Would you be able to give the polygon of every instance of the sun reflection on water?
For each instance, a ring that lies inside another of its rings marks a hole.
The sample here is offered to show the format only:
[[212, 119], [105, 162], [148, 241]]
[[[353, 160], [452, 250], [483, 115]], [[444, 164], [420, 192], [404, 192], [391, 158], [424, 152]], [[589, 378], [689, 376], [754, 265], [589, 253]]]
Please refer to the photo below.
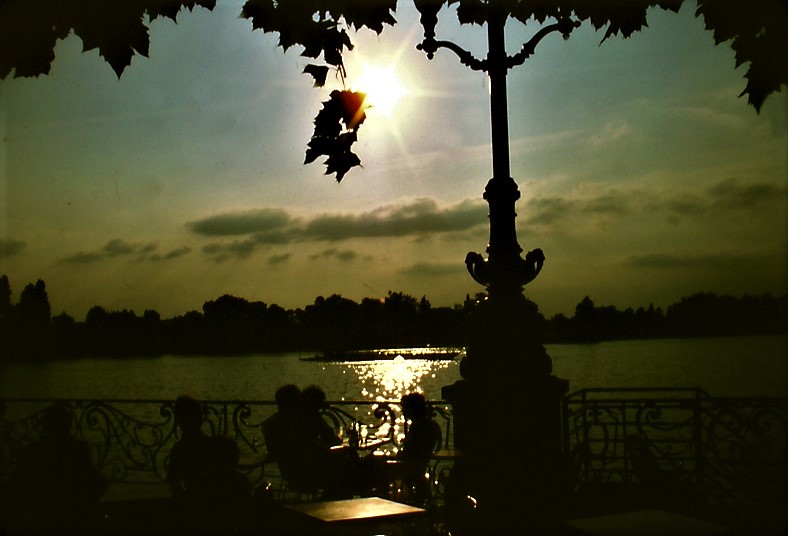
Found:
[[391, 360], [346, 363], [347, 370], [356, 375], [361, 386], [361, 396], [375, 401], [398, 400], [404, 395], [410, 392], [424, 392], [420, 384], [424, 378], [435, 378], [436, 372], [449, 366], [451, 362], [442, 360], [406, 359], [399, 355]]
[[[452, 361], [421, 359], [405, 359], [401, 355], [389, 360], [385, 360], [345, 363], [343, 373], [350, 373], [356, 376], [361, 387], [360, 393], [363, 399], [369, 399], [379, 402], [392, 401], [397, 402], [406, 394], [412, 392], [424, 393], [421, 381], [429, 378], [434, 379], [438, 371], [448, 368]], [[400, 414], [395, 421], [393, 434], [401, 441], [404, 435], [404, 419]], [[375, 436], [386, 437], [389, 432], [389, 425], [385, 423], [374, 431]], [[372, 415], [373, 411], [369, 410], [368, 416]]]

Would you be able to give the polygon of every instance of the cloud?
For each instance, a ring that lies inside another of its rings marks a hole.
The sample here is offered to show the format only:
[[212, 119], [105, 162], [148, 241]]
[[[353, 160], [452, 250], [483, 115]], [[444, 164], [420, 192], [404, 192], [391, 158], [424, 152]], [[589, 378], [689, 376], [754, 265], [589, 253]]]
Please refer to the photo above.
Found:
[[287, 253], [283, 254], [270, 256], [267, 262], [272, 265], [281, 264], [286, 262], [292, 257], [292, 253]]
[[[442, 207], [432, 198], [420, 198], [406, 203], [385, 205], [363, 213], [326, 213], [308, 218], [296, 218], [281, 209], [268, 208], [213, 216], [188, 224], [193, 232], [218, 239], [236, 237], [230, 242], [215, 241], [203, 248], [203, 252], [219, 262], [234, 258], [245, 259], [262, 246], [312, 242], [338, 243], [344, 240], [378, 238], [408, 238], [418, 241], [437, 237], [443, 240], [466, 239], [469, 232], [488, 228], [488, 206], [483, 200], [473, 199]], [[687, 216], [704, 217], [724, 211], [758, 210], [766, 203], [784, 202], [787, 187], [763, 181], [751, 183], [734, 180], [722, 180], [708, 186], [687, 187], [670, 190], [656, 186], [608, 187], [597, 185], [576, 189], [564, 194], [528, 197], [518, 208], [525, 223], [549, 226], [576, 225], [579, 219], [588, 225], [601, 224], [607, 226], [616, 218], [629, 225], [632, 215], [643, 215], [675, 225]], [[309, 256], [311, 260], [330, 257], [346, 261], [355, 260], [360, 254], [354, 251], [330, 248]], [[119, 251], [125, 244], [116, 244]]]
[[779, 186], [774, 184], [762, 183], [744, 184], [731, 178], [719, 182], [708, 189], [711, 207], [719, 209], [736, 210], [747, 210], [778, 198], [784, 200], [788, 192], [788, 188], [784, 185]]
[[757, 211], [769, 204], [785, 204], [788, 187], [764, 181], [749, 183], [740, 180], [726, 179], [701, 189], [702, 195], [695, 194], [698, 189], [667, 190], [658, 188], [651, 189], [640, 187], [623, 188], [619, 187], [588, 193], [576, 190], [566, 195], [538, 196], [529, 198], [523, 211], [527, 224], [551, 224], [574, 217], [622, 216], [635, 212], [664, 218], [673, 223], [682, 217], [691, 216], [706, 216], [723, 212]]
[[18, 240], [10, 239], [0, 239], [0, 256], [7, 257], [20, 254], [27, 246], [26, 242]]
[[257, 248], [258, 244], [251, 239], [240, 241], [235, 241], [229, 244], [213, 243], [206, 245], [201, 250], [206, 254], [214, 257], [215, 262], [222, 262], [227, 260], [232, 257], [247, 258]]
[[533, 223], [549, 224], [566, 217], [569, 214], [575, 210], [576, 202], [567, 198], [556, 196], [550, 197], [532, 197], [527, 203], [527, 212], [526, 222]]
[[162, 256], [157, 254], [150, 255], [147, 260], [157, 262], [175, 259], [179, 257], [183, 256], [191, 252], [193, 248], [187, 247], [182, 247], [170, 251]]
[[281, 208], [262, 208], [258, 209], [240, 212], [223, 214], [188, 223], [187, 226], [195, 233], [207, 236], [217, 236], [240, 235], [259, 233], [267, 233], [284, 227], [291, 223], [291, 217]]
[[62, 263], [77, 264], [90, 264], [101, 260], [107, 257], [105, 254], [93, 252], [94, 253], [86, 253], [82, 252], [71, 255], [60, 260]]
[[359, 255], [356, 251], [350, 250], [338, 250], [335, 248], [329, 248], [319, 253], [309, 256], [310, 260], [316, 260], [322, 258], [335, 258], [341, 261], [350, 261], [356, 259]]
[[129, 257], [134, 257], [134, 261], [142, 261], [146, 260], [155, 261], [159, 261], [178, 257], [188, 252], [189, 248], [180, 248], [172, 251], [163, 257], [157, 254], [152, 254], [157, 248], [156, 243], [132, 243], [119, 238], [114, 238], [102, 247], [95, 251], [89, 252], [80, 252], [61, 259], [60, 263], [79, 264], [89, 264], [101, 261], [108, 258]]
[[156, 249], [156, 245], [152, 243], [144, 244], [139, 244], [129, 243], [119, 238], [112, 240], [105, 245], [103, 249], [106, 254], [110, 256], [118, 256], [150, 253]]
[[607, 144], [613, 143], [618, 141], [625, 136], [630, 136], [631, 132], [631, 128], [628, 122], [609, 122], [600, 129], [593, 131], [593, 137], [589, 138], [589, 143], [592, 147], [599, 148]]
[[624, 214], [628, 212], [631, 199], [631, 196], [613, 189], [613, 191], [588, 199], [582, 208], [584, 212], [599, 214]]
[[[388, 237], [412, 237], [417, 238], [436, 233], [455, 233], [486, 225], [486, 203], [478, 200], [468, 200], [446, 207], [440, 207], [433, 199], [421, 198], [405, 204], [383, 206], [362, 214], [322, 214], [307, 220], [292, 217], [282, 209], [267, 208], [251, 211], [223, 214], [188, 223], [188, 227], [195, 233], [218, 238], [246, 234], [247, 238], [227, 244], [215, 242], [204, 247], [203, 252], [220, 260], [227, 260], [230, 256], [247, 257], [257, 248], [264, 245], [282, 245], [296, 242], [319, 241], [336, 242], [355, 238]], [[349, 250], [330, 254], [344, 261], [356, 259], [358, 254]], [[324, 251], [316, 256], [325, 255]]]
[[381, 207], [373, 211], [356, 215], [321, 215], [307, 223], [303, 231], [303, 236], [316, 240], [338, 241], [353, 238], [418, 236], [425, 234], [464, 231], [487, 222], [479, 216], [485, 214], [485, 205], [478, 201], [467, 200], [447, 208], [439, 208], [435, 200], [423, 198], [406, 205]]

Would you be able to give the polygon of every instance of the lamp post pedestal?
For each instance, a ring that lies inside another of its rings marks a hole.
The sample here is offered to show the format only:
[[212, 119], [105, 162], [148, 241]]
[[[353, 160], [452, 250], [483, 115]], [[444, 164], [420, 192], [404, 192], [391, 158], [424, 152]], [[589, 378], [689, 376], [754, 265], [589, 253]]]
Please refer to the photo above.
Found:
[[[469, 326], [471, 342], [460, 366], [462, 379], [443, 388], [442, 397], [452, 405], [455, 448], [464, 453], [456, 463], [447, 489], [446, 504], [450, 519], [457, 524], [453, 533], [496, 533], [494, 527], [506, 533], [514, 527], [549, 527], [558, 519], [569, 483], [563, 445], [561, 402], [568, 389], [568, 381], [552, 375], [550, 358], [541, 342], [539, 316], [535, 306], [520, 295], [520, 300], [505, 303], [488, 300], [471, 315]], [[475, 508], [471, 510], [469, 502], [475, 501]]]

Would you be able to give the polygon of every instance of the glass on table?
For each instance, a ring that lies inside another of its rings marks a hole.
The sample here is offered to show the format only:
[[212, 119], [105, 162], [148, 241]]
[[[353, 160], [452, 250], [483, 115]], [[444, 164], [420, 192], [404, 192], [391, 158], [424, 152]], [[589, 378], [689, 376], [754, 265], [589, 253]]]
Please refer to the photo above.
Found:
[[361, 442], [362, 444], [366, 444], [369, 431], [367, 425], [362, 425], [360, 430]]

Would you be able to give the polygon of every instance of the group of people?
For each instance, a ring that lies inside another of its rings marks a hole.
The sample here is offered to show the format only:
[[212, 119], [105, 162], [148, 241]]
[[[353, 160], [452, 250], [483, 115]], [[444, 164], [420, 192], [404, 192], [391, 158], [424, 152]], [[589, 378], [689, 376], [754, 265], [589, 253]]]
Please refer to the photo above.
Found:
[[[291, 383], [276, 390], [277, 411], [263, 423], [268, 461], [276, 463], [289, 488], [324, 498], [341, 498], [379, 493], [392, 477], [392, 464], [407, 469], [398, 476], [405, 479], [423, 474], [432, 452], [440, 446], [441, 428], [432, 420], [425, 397], [418, 393], [407, 394], [401, 400], [404, 417], [411, 423], [395, 459], [371, 455], [360, 457], [356, 449], [342, 447], [342, 439], [335, 427], [325, 420], [326, 395], [319, 386], [311, 385], [302, 390]], [[41, 437], [20, 452], [8, 486], [14, 493], [15, 516], [13, 523], [33, 531], [55, 529], [87, 530], [98, 521], [99, 501], [108, 488], [108, 481], [94, 465], [89, 445], [72, 434], [74, 414], [66, 404], [54, 403], [46, 409], [41, 420]], [[184, 394], [176, 399], [172, 410], [179, 435], [170, 452], [167, 464], [167, 478], [172, 494], [172, 520], [179, 529], [216, 533], [230, 527], [237, 533], [239, 525], [250, 521], [250, 517], [261, 513], [259, 506], [269, 506], [270, 496], [252, 490], [246, 477], [237, 471], [240, 450], [231, 437], [206, 434], [202, 429], [204, 416], [201, 402]]]
[[409, 424], [405, 437], [394, 459], [370, 454], [362, 458], [354, 448], [336, 448], [343, 443], [338, 431], [326, 421], [320, 412], [326, 405], [326, 395], [319, 386], [311, 385], [302, 390], [292, 383], [280, 387], [274, 396], [279, 410], [263, 424], [269, 459], [277, 463], [289, 489], [312, 494], [322, 493], [322, 497], [335, 498], [380, 494], [395, 480], [400, 484], [415, 488], [420, 501], [427, 492], [423, 476], [432, 454], [440, 446], [442, 434], [440, 427], [431, 417], [426, 398], [420, 393], [407, 393], [401, 400], [403, 415]]

